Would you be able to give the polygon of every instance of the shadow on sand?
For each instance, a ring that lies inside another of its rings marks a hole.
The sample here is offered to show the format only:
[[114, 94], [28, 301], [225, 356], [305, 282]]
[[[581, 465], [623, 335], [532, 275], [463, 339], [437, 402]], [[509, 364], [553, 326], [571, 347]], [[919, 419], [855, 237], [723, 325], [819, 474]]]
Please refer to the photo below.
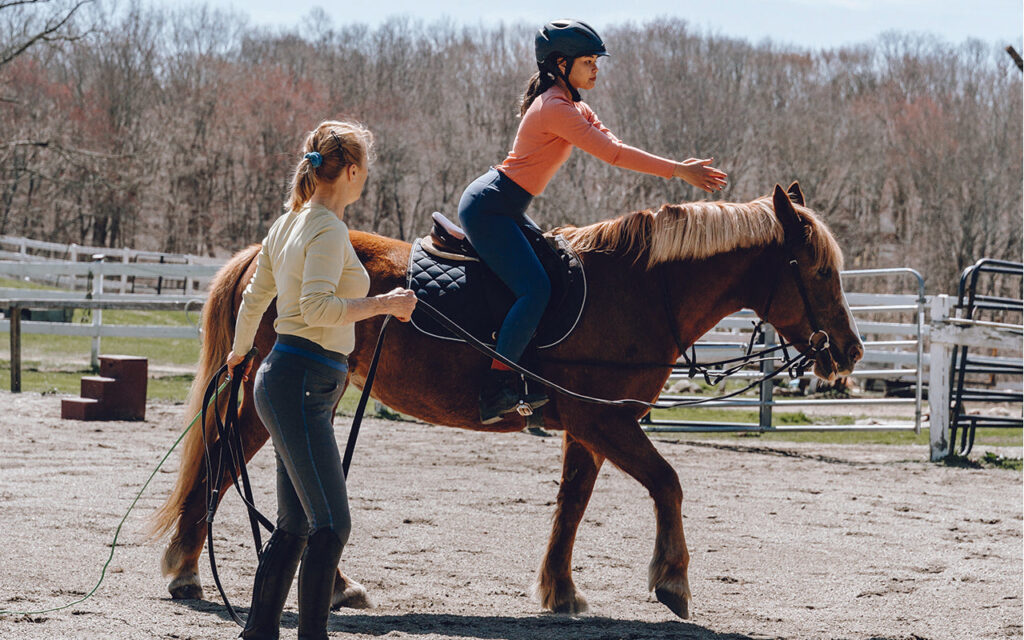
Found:
[[[527, 640], [571, 638], [575, 640], [647, 639], [712, 640], [754, 640], [755, 637], [733, 633], [718, 633], [697, 625], [681, 621], [648, 622], [635, 620], [624, 620], [588, 615], [574, 617], [556, 614], [540, 614], [533, 616], [482, 616], [430, 613], [413, 613], [394, 615], [376, 615], [361, 613], [349, 613], [333, 611], [328, 623], [328, 632], [384, 636], [394, 632], [412, 635], [437, 635], [486, 640]], [[231, 619], [222, 603], [203, 600], [174, 600], [173, 602], [194, 610], [212, 614], [224, 620]], [[281, 628], [294, 629], [297, 625], [297, 613], [287, 610], [282, 618]], [[234, 607], [243, 619], [248, 613], [248, 607]]]

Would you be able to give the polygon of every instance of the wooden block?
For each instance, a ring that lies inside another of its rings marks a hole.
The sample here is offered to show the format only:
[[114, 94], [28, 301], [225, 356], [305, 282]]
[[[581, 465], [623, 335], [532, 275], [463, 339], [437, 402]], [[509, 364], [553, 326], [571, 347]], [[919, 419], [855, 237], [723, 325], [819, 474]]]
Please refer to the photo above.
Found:
[[117, 386], [118, 381], [113, 378], [101, 376], [84, 376], [81, 380], [81, 397], [95, 399], [102, 401], [109, 398], [113, 398], [118, 392]]
[[91, 398], [68, 398], [62, 399], [61, 408], [61, 419], [88, 420], [93, 420], [100, 419], [99, 413], [100, 405], [98, 400]]
[[116, 355], [99, 356], [101, 376], [115, 379], [114, 393], [104, 398], [103, 412], [111, 419], [122, 420], [144, 420], [145, 416], [148, 381], [148, 361], [145, 357]]
[[146, 357], [113, 355], [99, 355], [100, 367], [100, 374], [103, 376], [123, 380], [127, 378], [145, 377], [148, 373], [148, 361]]

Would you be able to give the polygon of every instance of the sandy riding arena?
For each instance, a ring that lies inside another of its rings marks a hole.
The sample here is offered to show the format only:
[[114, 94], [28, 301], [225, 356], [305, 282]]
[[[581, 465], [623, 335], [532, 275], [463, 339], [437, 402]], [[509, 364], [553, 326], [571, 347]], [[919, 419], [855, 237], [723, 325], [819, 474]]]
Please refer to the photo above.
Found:
[[[367, 420], [349, 481], [354, 527], [342, 561], [346, 573], [367, 587], [376, 608], [333, 612], [328, 626], [333, 638], [532, 639], [692, 638], [722, 640], [757, 638], [969, 639], [1022, 637], [1022, 485], [1019, 471], [955, 468], [926, 463], [927, 451], [917, 447], [765, 444], [751, 438], [685, 444], [657, 441], [658, 449], [678, 471], [684, 490], [684, 524], [691, 554], [692, 620], [683, 623], [646, 592], [646, 570], [655, 538], [651, 500], [637, 482], [606, 465], [580, 530], [574, 558], [574, 581], [589, 600], [590, 613], [575, 618], [541, 613], [529, 590], [546, 543], [560, 472], [560, 438], [472, 433], [422, 424]], [[117, 525], [134, 496], [181, 428], [181, 406], [152, 404], [144, 423], [60, 421], [58, 396], [2, 394], [0, 594], [0, 609], [25, 611], [58, 606], [80, 598], [95, 585]], [[144, 520], [171, 488], [177, 460], [174, 456], [125, 524], [104, 584], [93, 598], [62, 611], [28, 616], [0, 616], [0, 638], [228, 639], [239, 632], [220, 604], [204, 553], [201, 563], [205, 600], [172, 601], [158, 567], [162, 545], [143, 540]], [[234, 603], [245, 612], [256, 560], [239, 498], [231, 493], [215, 525], [220, 571]], [[250, 465], [260, 508], [273, 515], [273, 459], [268, 446]], [[283, 638], [295, 638], [295, 589], [283, 618]], [[338, 417], [340, 440], [347, 435], [348, 420]]]

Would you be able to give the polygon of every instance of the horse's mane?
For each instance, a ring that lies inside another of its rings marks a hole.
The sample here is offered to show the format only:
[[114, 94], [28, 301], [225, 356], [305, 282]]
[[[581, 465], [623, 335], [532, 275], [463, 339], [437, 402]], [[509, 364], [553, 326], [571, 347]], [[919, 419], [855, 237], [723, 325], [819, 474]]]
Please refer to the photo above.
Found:
[[[698, 260], [742, 248], [783, 243], [784, 231], [775, 214], [771, 197], [767, 196], [748, 203], [702, 202], [663, 205], [660, 209], [639, 211], [583, 227], [566, 226], [553, 230], [565, 237], [578, 253], [595, 252], [629, 255], [634, 253], [636, 262], [646, 257], [647, 269], [661, 263], [678, 260]], [[817, 268], [828, 265], [841, 270], [843, 260], [841, 250], [825, 224], [808, 208], [793, 204], [798, 216], [807, 223], [808, 238]]]

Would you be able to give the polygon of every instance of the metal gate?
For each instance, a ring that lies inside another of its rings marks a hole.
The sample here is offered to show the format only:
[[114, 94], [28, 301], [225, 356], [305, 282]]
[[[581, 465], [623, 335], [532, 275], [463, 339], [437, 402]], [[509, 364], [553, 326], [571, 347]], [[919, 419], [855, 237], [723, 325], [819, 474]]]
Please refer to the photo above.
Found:
[[[968, 403], [1021, 403], [1024, 397], [1021, 391], [992, 389], [979, 386], [978, 377], [988, 375], [993, 382], [996, 376], [1013, 376], [1019, 381], [1024, 373], [1024, 363], [1021, 358], [1007, 356], [995, 349], [983, 354], [980, 348], [963, 345], [954, 350], [951, 363], [950, 398], [951, 406], [949, 426], [951, 449], [963, 456], [969, 454], [973, 446], [977, 427], [1024, 428], [1024, 421], [1019, 417], [972, 414], [968, 412]], [[1024, 313], [1024, 300], [983, 293], [987, 286], [990, 291], [999, 280], [1009, 280], [1014, 284], [1013, 291], [1021, 291], [1020, 284], [1024, 276], [1024, 264], [992, 259], [983, 259], [963, 271], [959, 284], [957, 302], [954, 308], [955, 317], [946, 320], [964, 325], [969, 323], [978, 326], [1021, 326]], [[954, 449], [959, 429], [961, 438], [959, 447]]]

